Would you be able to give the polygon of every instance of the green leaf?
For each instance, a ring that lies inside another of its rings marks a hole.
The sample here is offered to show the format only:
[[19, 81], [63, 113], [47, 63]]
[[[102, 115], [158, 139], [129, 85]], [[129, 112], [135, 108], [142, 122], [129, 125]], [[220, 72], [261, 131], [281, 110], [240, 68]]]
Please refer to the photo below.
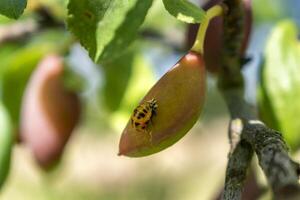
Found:
[[299, 79], [300, 71], [300, 44], [297, 38], [297, 29], [295, 24], [291, 21], [286, 20], [281, 22], [274, 28], [268, 41], [265, 52], [265, 62], [263, 66], [261, 77], [261, 93], [259, 96], [260, 112], [263, 119], [267, 124], [273, 128], [278, 128], [283, 134], [288, 143], [294, 151], [300, 146], [300, 121], [298, 120], [300, 111], [300, 77]]
[[[62, 32], [48, 31], [41, 34], [37, 36], [24, 47], [14, 51], [10, 55], [5, 58], [1, 58], [0, 67], [1, 71], [0, 72], [0, 93], [4, 104], [9, 112], [15, 127], [18, 126], [21, 103], [24, 90], [32, 72], [35, 68], [41, 58], [50, 53], [59, 52], [65, 44], [69, 37]], [[58, 46], [57, 41], [60, 41]]]
[[167, 11], [172, 15], [177, 18], [177, 19], [187, 23], [201, 23], [202, 21], [205, 17], [205, 11], [195, 5], [191, 3], [186, 0], [163, 0], [164, 5]]
[[11, 156], [12, 148], [13, 144], [14, 136], [12, 129], [12, 127], [9, 115], [6, 110], [1, 101], [0, 102], [0, 188], [1, 188], [5, 181], [9, 172]]
[[7, 16], [7, 17], [16, 19], [20, 17], [20, 16], [23, 12], [26, 7], [27, 3], [27, 0], [1, 0], [0, 3], [0, 14]]
[[130, 75], [125, 91], [122, 98], [118, 109], [109, 116], [109, 122], [112, 128], [117, 132], [121, 132], [126, 124], [129, 118], [132, 113], [132, 111], [142, 98], [144, 95], [151, 87], [155, 82], [154, 73], [150, 63], [139, 53], [136, 52], [133, 59], [132, 64]]
[[153, 0], [145, 0], [141, 1], [137, 0], [84, 0], [86, 1], [78, 0], [70, 0], [68, 6], [68, 17], [67, 21], [68, 27], [80, 41], [83, 46], [88, 50], [90, 56], [95, 62], [102, 61], [105, 59], [109, 59], [122, 53], [128, 46], [136, 36], [138, 29], [142, 23]]
[[127, 86], [131, 76], [134, 55], [133, 51], [128, 51], [113, 61], [107, 63], [103, 65], [103, 70], [105, 77], [105, 82], [103, 88], [104, 102], [107, 107], [110, 111], [116, 111], [119, 107], [126, 91]]
[[265, 73], [265, 69], [264, 64], [265, 66], [265, 61], [263, 60], [260, 64], [260, 69], [259, 74], [260, 84], [258, 85], [257, 92], [257, 98], [259, 114], [260, 118], [270, 127], [271, 127], [276, 130], [280, 130], [278, 121], [275, 114], [274, 115], [274, 110], [272, 107], [271, 103], [272, 101], [266, 92], [266, 86], [265, 81], [263, 77], [264, 73]]
[[[261, 83], [260, 87], [258, 89], [257, 93], [258, 103], [259, 115], [262, 120], [270, 127], [271, 127], [276, 130], [280, 130], [279, 124], [275, 114], [274, 115], [274, 110], [272, 107], [271, 102], [272, 102], [269, 98], [268, 94], [266, 94], [266, 91], [264, 87], [264, 83]], [[261, 74], [263, 74], [263, 71], [262, 69]], [[263, 67], [261, 68], [263, 69]]]

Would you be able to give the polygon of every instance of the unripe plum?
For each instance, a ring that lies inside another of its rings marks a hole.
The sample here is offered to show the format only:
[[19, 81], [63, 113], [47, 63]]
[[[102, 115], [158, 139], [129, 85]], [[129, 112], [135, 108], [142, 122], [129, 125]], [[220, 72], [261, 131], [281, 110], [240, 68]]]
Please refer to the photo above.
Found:
[[52, 166], [55, 162], [59, 160], [65, 145], [79, 120], [80, 112], [80, 104], [78, 96], [74, 93], [65, 89], [62, 79], [64, 66], [62, 58], [56, 55], [52, 55], [43, 59], [33, 73], [26, 88], [23, 98], [21, 113], [21, 122], [20, 129], [21, 137], [25, 144], [30, 148], [39, 164], [46, 168]]

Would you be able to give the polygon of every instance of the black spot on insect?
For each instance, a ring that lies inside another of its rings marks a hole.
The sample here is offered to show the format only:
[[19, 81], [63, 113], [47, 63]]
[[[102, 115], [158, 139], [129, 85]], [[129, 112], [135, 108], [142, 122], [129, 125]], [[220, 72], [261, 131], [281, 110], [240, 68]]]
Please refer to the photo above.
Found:
[[149, 121], [146, 121], [145, 124], [148, 125], [149, 123]]
[[139, 113], [138, 119], [145, 117], [145, 114], [143, 113]]
[[145, 126], [140, 127], [143, 129], [144, 129], [147, 127]]
[[143, 112], [146, 114], [149, 112], [145, 109], [143, 109]]
[[158, 115], [157, 114], [155, 110], [152, 110], [152, 114], [154, 115]]
[[136, 115], [137, 111], [137, 109], [134, 109], [134, 115]]
[[141, 123], [135, 122], [135, 126], [139, 126], [140, 124]]

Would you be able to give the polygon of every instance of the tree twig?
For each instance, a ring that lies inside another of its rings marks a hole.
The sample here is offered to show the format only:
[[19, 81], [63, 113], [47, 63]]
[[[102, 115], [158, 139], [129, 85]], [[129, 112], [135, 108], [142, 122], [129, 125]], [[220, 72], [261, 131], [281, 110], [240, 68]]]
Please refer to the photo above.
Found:
[[225, 187], [223, 197], [223, 199], [231, 199], [229, 200], [241, 199], [242, 191], [244, 182], [246, 178], [248, 166], [250, 165], [253, 152], [251, 146], [246, 142], [242, 140], [238, 144], [235, 149], [230, 155], [226, 172]]
[[271, 129], [267, 127], [259, 121], [249, 121], [244, 127], [242, 136], [246, 141], [250, 143], [258, 157], [259, 163], [265, 174], [272, 189], [274, 193], [275, 197], [279, 198], [282, 196], [286, 199], [295, 195], [299, 197], [300, 187], [298, 182], [299, 172], [300, 171], [299, 164], [295, 162], [289, 157], [288, 153], [288, 149], [286, 144], [280, 132]]
[[[226, 171], [225, 186], [223, 196], [223, 200], [237, 200], [241, 198], [244, 182], [246, 178], [248, 167], [250, 164], [252, 158], [253, 152], [251, 145], [244, 140], [241, 140], [241, 136], [243, 128], [243, 121], [240, 119], [250, 119], [255, 117], [255, 114], [250, 107], [244, 100], [244, 81], [240, 69], [240, 55], [239, 51], [242, 38], [240, 35], [243, 34], [243, 20], [244, 14], [241, 12], [242, 8], [241, 1], [237, 0], [225, 0], [224, 3], [228, 8], [227, 12], [224, 16], [224, 27], [222, 57], [222, 67], [219, 72], [218, 83], [219, 89], [223, 96], [226, 103], [232, 119], [230, 123], [231, 124], [228, 135], [229, 135], [231, 147]], [[233, 129], [232, 126], [236, 120], [240, 120], [239, 126], [241, 127]], [[234, 130], [239, 128], [239, 131]]]
[[232, 119], [231, 120], [229, 131], [229, 136], [231, 147], [226, 173], [225, 183], [225, 187], [223, 195], [223, 200], [236, 200], [241, 199], [242, 189], [254, 150], [258, 157], [260, 165], [264, 172], [273, 190], [275, 199], [300, 199], [299, 192], [298, 176], [299, 172], [299, 165], [292, 160], [289, 156], [287, 147], [280, 133], [267, 127], [262, 123], [254, 120], [258, 119], [255, 110], [244, 99], [244, 81], [241, 72], [241, 62], [240, 53], [242, 41], [242, 37], [244, 28], [243, 20], [244, 14], [242, 7], [242, 0], [224, 0], [224, 4], [228, 7], [228, 11], [224, 18], [224, 30], [222, 60], [222, 67], [219, 74], [218, 85], [226, 103]]

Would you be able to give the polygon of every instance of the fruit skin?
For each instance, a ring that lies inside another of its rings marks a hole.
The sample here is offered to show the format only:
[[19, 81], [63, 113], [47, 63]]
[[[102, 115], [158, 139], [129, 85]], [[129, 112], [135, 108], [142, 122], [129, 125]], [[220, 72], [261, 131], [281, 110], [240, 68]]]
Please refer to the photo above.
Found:
[[181, 58], [178, 63], [171, 68], [150, 90], [140, 103], [141, 105], [152, 99], [156, 100], [158, 107], [156, 111], [156, 115], [152, 117], [151, 135], [138, 131], [132, 126], [130, 120], [129, 121], [122, 134], [119, 147], [119, 155], [125, 155], [131, 157], [137, 157], [146, 156], [160, 151], [170, 146], [176, 142], [186, 134], [190, 130], [197, 120], [202, 110], [205, 98], [205, 70], [203, 58], [200, 54], [194, 52], [190, 52]]
[[78, 96], [74, 93], [66, 90], [63, 84], [62, 78], [64, 65], [63, 67], [63, 59], [56, 55], [51, 55], [43, 59], [31, 76], [23, 97], [21, 112], [21, 137], [24, 142], [32, 151], [37, 161], [41, 166], [46, 168], [50, 167], [59, 160], [65, 145], [79, 120], [80, 114], [80, 102]]
[[13, 134], [12, 123], [9, 115], [6, 109], [1, 101], [0, 102], [0, 190], [3, 185], [4, 184], [9, 172], [11, 156], [14, 141], [15, 135]]
[[[217, 74], [220, 67], [221, 67], [222, 61], [221, 55], [222, 51], [222, 45], [223, 39], [222, 41], [223, 27], [223, 19], [220, 15], [220, 17], [213, 18], [208, 27], [204, 45], [204, 58], [206, 65], [207, 70], [213, 74]], [[252, 26], [252, 19], [251, 0], [243, 0], [245, 13], [245, 17], [244, 21], [245, 25], [244, 33], [241, 47], [240, 54], [241, 58], [243, 58], [247, 49], [250, 37]], [[187, 49], [191, 48], [195, 40], [198, 30], [199, 24], [192, 24], [188, 26], [186, 43]], [[206, 10], [211, 7], [222, 2], [221, 0], [212, 0], [202, 7]]]

